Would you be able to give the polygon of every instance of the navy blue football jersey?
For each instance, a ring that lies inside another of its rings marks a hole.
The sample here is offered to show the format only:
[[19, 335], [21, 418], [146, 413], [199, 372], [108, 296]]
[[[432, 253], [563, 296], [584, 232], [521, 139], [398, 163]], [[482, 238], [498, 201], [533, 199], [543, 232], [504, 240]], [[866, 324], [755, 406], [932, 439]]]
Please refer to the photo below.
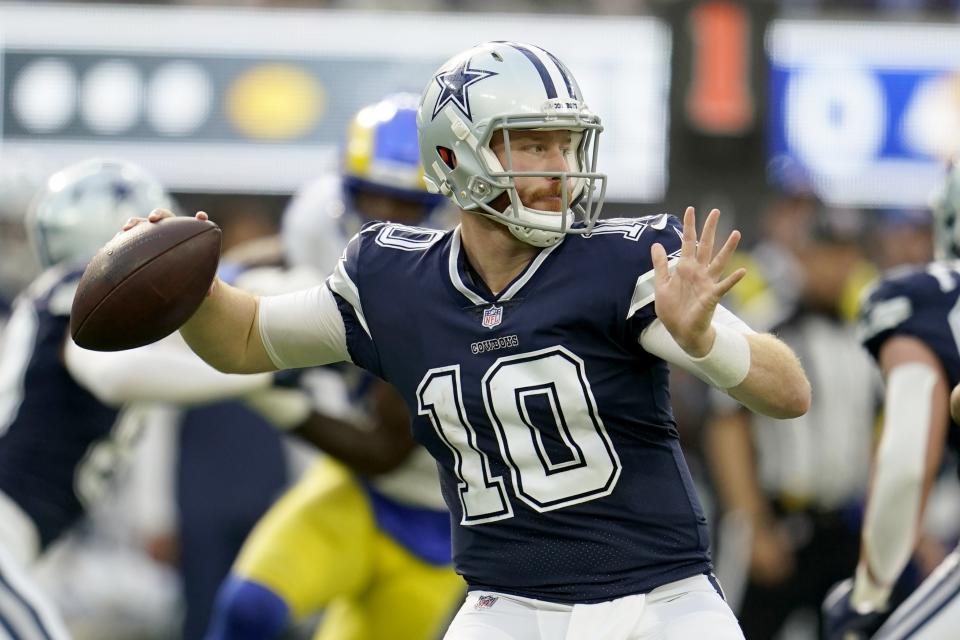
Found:
[[0, 360], [0, 490], [17, 503], [35, 523], [39, 531], [41, 545], [45, 548], [84, 513], [86, 504], [101, 493], [117, 459], [119, 449], [129, 444], [133, 436], [114, 432], [114, 425], [118, 423], [118, 411], [102, 404], [74, 381], [62, 362], [62, 352], [69, 325], [69, 314], [74, 293], [82, 271], [53, 268], [41, 275], [15, 302], [13, 312], [4, 332]]
[[452, 513], [454, 564], [473, 589], [488, 589], [556, 602], [589, 603], [648, 591], [662, 584], [710, 570], [707, 526], [682, 453], [671, 409], [666, 363], [642, 350], [638, 334], [654, 319], [650, 246], [657, 241], [671, 254], [680, 248], [681, 224], [670, 216], [601, 221], [590, 236], [570, 235], [557, 245], [542, 250], [520, 276], [494, 296], [466, 263], [458, 230], [442, 232], [387, 223], [369, 224], [351, 241], [328, 283], [343, 315], [352, 360], [397, 387], [410, 407], [415, 438], [438, 460], [443, 495]]
[[[936, 354], [946, 375], [948, 385], [951, 389], [960, 382], [960, 291], [960, 262], [954, 261], [932, 262], [924, 267], [900, 268], [885, 276], [866, 295], [860, 310], [858, 331], [863, 344], [875, 359], [879, 360], [879, 353], [886, 340], [897, 335], [907, 335], [921, 340]], [[960, 451], [960, 429], [950, 428], [948, 434], [948, 442], [955, 450]]]

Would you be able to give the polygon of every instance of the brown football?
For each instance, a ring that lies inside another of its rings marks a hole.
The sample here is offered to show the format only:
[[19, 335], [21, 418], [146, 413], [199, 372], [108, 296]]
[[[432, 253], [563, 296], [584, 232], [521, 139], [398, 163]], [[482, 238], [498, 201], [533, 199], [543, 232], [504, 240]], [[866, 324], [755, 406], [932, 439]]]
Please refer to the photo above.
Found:
[[215, 276], [220, 256], [221, 230], [215, 223], [190, 217], [172, 217], [153, 223], [141, 223], [129, 231], [120, 234], [100, 249], [85, 269], [73, 301], [71, 313], [71, 334], [75, 342], [83, 348], [101, 351], [117, 351], [150, 344], [170, 334], [186, 322], [201, 304]]

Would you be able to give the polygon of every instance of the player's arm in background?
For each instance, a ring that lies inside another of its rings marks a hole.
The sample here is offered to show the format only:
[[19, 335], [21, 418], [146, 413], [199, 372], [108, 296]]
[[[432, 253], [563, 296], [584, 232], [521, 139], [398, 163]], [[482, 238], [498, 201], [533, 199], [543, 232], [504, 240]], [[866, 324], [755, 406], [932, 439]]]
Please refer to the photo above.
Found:
[[[313, 402], [300, 414], [295, 408], [306, 397], [302, 389], [275, 388], [251, 394], [245, 400], [246, 404], [258, 412], [276, 426], [298, 437], [335, 458], [362, 475], [369, 477], [393, 471], [405, 461], [415, 446], [410, 427], [410, 417], [401, 395], [389, 384], [378, 379], [372, 383], [370, 415], [360, 421], [334, 406], [328, 406], [337, 393], [326, 393], [321, 389], [313, 389]], [[338, 378], [339, 373], [318, 371]]]
[[[795, 570], [795, 559], [788, 533], [777, 520], [769, 500], [761, 487], [754, 441], [751, 431], [751, 415], [747, 410], [716, 393], [719, 397], [714, 400], [712, 414], [708, 419], [703, 432], [706, 458], [712, 479], [722, 506], [724, 531], [732, 535], [724, 537], [715, 560], [719, 577], [724, 583], [728, 601], [732, 601], [729, 582], [720, 572], [728, 548], [744, 555], [748, 566], [740, 567], [723, 566], [723, 571], [748, 570], [751, 580], [761, 585], [777, 585], [789, 578]], [[744, 577], [740, 573], [732, 583], [744, 583]], [[741, 539], [728, 539], [741, 533]]]
[[410, 426], [410, 417], [402, 397], [397, 390], [384, 381], [376, 380], [372, 392], [373, 410], [369, 421], [363, 425], [342, 421], [338, 424], [330, 424], [332, 419], [316, 411], [293, 432], [298, 436], [334, 457], [362, 475], [372, 476], [393, 471], [405, 461], [416, 445]]
[[236, 397], [267, 388], [272, 384], [273, 375], [269, 373], [242, 375], [223, 373], [211, 367], [190, 350], [181, 337], [175, 333], [160, 341], [140, 348], [115, 352], [102, 352], [83, 349], [67, 336], [64, 345], [63, 357], [65, 366], [75, 380], [106, 405], [115, 406], [133, 402], [161, 402], [188, 406]]
[[809, 409], [811, 392], [810, 385], [797, 357], [787, 345], [772, 335], [755, 333], [731, 313], [718, 305], [719, 301], [746, 273], [742, 268], [723, 278], [724, 270], [739, 241], [740, 233], [734, 230], [715, 256], [713, 250], [719, 211], [712, 210], [706, 221], [698, 243], [694, 212], [692, 206], [685, 211], [680, 256], [671, 272], [663, 245], [653, 244], [651, 253], [655, 274], [655, 305], [657, 318], [641, 334], [641, 343], [646, 350], [693, 373], [713, 386], [722, 389], [749, 409], [776, 418], [790, 418], [802, 415]]
[[883, 430], [874, 465], [862, 534], [861, 552], [851, 596], [851, 604], [859, 611], [875, 611], [884, 609], [897, 579], [909, 561], [917, 542], [924, 508], [941, 463], [949, 421], [951, 398], [941, 363], [932, 350], [917, 338], [907, 335], [897, 335], [886, 340], [880, 350], [879, 361], [886, 384]]

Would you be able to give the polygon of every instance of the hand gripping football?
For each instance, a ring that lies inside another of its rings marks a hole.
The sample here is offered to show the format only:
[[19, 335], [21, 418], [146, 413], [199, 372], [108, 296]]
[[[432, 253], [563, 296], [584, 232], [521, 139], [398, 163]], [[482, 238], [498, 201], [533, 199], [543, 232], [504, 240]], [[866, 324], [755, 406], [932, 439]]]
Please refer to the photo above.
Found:
[[216, 273], [220, 254], [221, 230], [215, 223], [190, 217], [171, 217], [152, 223], [142, 222], [129, 231], [119, 234], [102, 248], [86, 267], [73, 301], [71, 315], [71, 334], [75, 342], [83, 348], [101, 351], [117, 351], [150, 344], [172, 333], [190, 318], [203, 301]]

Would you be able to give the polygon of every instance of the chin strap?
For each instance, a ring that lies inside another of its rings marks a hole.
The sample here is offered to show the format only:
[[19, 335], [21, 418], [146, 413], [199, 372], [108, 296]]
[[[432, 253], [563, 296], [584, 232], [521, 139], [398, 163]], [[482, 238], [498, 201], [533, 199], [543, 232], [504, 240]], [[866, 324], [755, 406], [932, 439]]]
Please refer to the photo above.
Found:
[[529, 228], [514, 224], [508, 224], [506, 225], [512, 234], [521, 241], [536, 247], [548, 247], [559, 243], [565, 234], [557, 232]]
[[[554, 223], [559, 222], [560, 212], [542, 211], [527, 208], [523, 204], [516, 201], [519, 197], [515, 189], [510, 189], [510, 196], [511, 202], [506, 211], [517, 211], [516, 223], [511, 221], [515, 219], [502, 214], [508, 221], [503, 218], [494, 218], [506, 225], [514, 236], [525, 243], [539, 247], [548, 247], [559, 243], [566, 234], [564, 232], [533, 228], [517, 222], [531, 222], [544, 226], [549, 226]], [[568, 208], [565, 215], [568, 230], [574, 221], [574, 213]]]
[[[479, 207], [472, 211], [507, 227], [513, 236], [527, 244], [538, 247], [549, 247], [557, 244], [567, 235], [563, 232], [532, 228], [514, 222], [515, 218], [506, 217], [502, 212], [497, 212], [484, 203], [478, 203]], [[539, 212], [521, 207], [521, 210], [533, 216], [559, 216], [559, 212]], [[550, 217], [543, 220], [537, 221], [547, 225], [550, 221]], [[571, 219], [568, 224], [572, 223], [572, 213], [567, 212]]]

